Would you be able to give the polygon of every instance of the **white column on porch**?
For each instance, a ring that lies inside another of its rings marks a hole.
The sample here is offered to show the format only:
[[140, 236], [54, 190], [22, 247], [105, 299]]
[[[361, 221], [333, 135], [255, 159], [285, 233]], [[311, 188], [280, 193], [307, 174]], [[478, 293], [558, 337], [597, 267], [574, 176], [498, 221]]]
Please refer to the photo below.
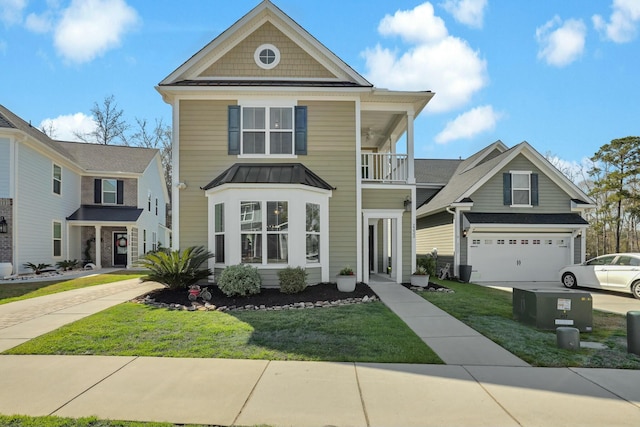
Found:
[[101, 259], [101, 248], [102, 244], [101, 233], [101, 226], [96, 224], [95, 229], [95, 251], [96, 257], [95, 264], [98, 269], [102, 268]]
[[129, 225], [125, 228], [127, 228], [127, 240], [128, 244], [127, 247], [127, 260], [126, 267], [127, 269], [131, 268], [132, 264], [132, 232], [133, 226]]
[[414, 121], [415, 117], [413, 112], [407, 112], [407, 151], [408, 173], [407, 184], [415, 184], [416, 182], [415, 178], [414, 161], [415, 157], [414, 152]]

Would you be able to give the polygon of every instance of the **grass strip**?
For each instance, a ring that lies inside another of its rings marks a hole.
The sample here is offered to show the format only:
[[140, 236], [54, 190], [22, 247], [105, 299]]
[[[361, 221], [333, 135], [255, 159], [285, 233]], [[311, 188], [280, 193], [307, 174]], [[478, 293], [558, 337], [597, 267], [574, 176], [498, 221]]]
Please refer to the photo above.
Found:
[[600, 343], [605, 345], [605, 349], [594, 349], [582, 348], [578, 351], [564, 350], [557, 347], [555, 331], [542, 331], [519, 322], [513, 318], [512, 307], [512, 293], [473, 284], [434, 280], [434, 281], [455, 291], [455, 293], [420, 292], [421, 296], [532, 365], [544, 367], [580, 367], [630, 369], [640, 369], [640, 357], [627, 352], [626, 331], [626, 320], [625, 316], [593, 310], [593, 333], [580, 332], [580, 340]]
[[442, 363], [438, 356], [393, 313], [380, 302], [337, 307], [276, 311], [192, 312], [154, 308], [141, 304], [125, 303], [68, 325], [9, 350], [5, 354], [107, 355], [285, 360], [369, 362], [392, 363]]

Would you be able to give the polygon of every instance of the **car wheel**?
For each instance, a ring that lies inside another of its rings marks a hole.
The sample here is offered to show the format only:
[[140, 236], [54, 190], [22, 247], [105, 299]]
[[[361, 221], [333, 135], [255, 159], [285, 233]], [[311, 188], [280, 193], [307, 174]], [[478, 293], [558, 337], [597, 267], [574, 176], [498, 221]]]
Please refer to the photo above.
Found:
[[632, 294], [636, 299], [640, 299], [640, 281], [638, 281], [633, 284], [631, 288]]
[[563, 285], [567, 288], [575, 288], [577, 285], [577, 281], [575, 275], [572, 273], [565, 273], [562, 277], [562, 281]]

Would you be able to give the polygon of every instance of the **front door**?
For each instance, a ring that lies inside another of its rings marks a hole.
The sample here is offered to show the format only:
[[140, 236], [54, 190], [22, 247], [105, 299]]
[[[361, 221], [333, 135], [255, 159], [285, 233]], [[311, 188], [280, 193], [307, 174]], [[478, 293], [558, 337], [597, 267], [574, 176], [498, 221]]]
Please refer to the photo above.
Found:
[[128, 240], [126, 232], [115, 232], [113, 236], [114, 236], [113, 253], [113, 266], [127, 266]]

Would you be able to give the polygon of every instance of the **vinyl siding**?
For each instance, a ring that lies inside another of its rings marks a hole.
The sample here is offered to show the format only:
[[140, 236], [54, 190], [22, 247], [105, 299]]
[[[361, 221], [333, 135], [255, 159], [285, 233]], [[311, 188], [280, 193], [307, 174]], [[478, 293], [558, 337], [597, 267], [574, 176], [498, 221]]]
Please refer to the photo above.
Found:
[[[257, 77], [264, 78], [280, 78], [284, 77], [295, 78], [335, 78], [335, 76], [331, 73], [272, 24], [267, 22], [250, 35], [203, 72], [199, 77], [215, 77], [228, 76], [253, 78]], [[281, 58], [279, 64], [271, 70], [266, 70], [258, 66], [254, 59], [254, 54], [257, 48], [264, 44], [270, 44], [276, 47], [280, 52]]]
[[[62, 187], [60, 196], [53, 193], [52, 180], [53, 161], [25, 144], [19, 144], [17, 151], [17, 192], [19, 196], [15, 200], [16, 217], [14, 221], [16, 236], [19, 242], [19, 246], [14, 264], [20, 272], [25, 272], [23, 264], [27, 262], [56, 264], [56, 262], [66, 258], [66, 248], [69, 241], [67, 234], [67, 227], [65, 218], [76, 210], [80, 203], [80, 179], [78, 175], [62, 166]], [[53, 257], [53, 221], [61, 222], [62, 226], [62, 257]]]
[[[564, 213], [571, 212], [571, 200], [569, 195], [559, 187], [548, 177], [531, 163], [524, 155], [518, 155], [512, 162], [497, 173], [486, 183], [470, 196], [474, 203], [473, 204], [472, 212], [499, 212], [522, 213]], [[538, 174], [539, 183], [539, 205], [528, 208], [514, 208], [503, 204], [503, 174], [513, 170], [530, 171]]]
[[453, 216], [447, 212], [443, 212], [428, 217], [417, 219], [416, 246], [416, 254], [430, 254], [434, 247], [438, 249], [438, 254], [443, 256], [450, 255], [454, 255]]
[[10, 164], [11, 160], [10, 151], [10, 140], [7, 138], [0, 138], [0, 198], [11, 198], [10, 190], [10, 186], [11, 178], [10, 180], [11, 169]]
[[[164, 197], [164, 182], [161, 174], [163, 173], [159, 168], [155, 158], [149, 165], [138, 181], [138, 206], [144, 209], [138, 221], [138, 225], [140, 229], [136, 242], [138, 242], [138, 254], [144, 254], [143, 239], [143, 234], [142, 230], [147, 230], [147, 251], [152, 250], [152, 233], [156, 232], [158, 242], [162, 243], [162, 247], [169, 247], [169, 242], [165, 233], [165, 229], [160, 225], [165, 225], [166, 215], [166, 201]], [[151, 211], [148, 210], [148, 194], [151, 193]], [[158, 199], [158, 214], [156, 215], [156, 207], [155, 200]]]
[[180, 192], [180, 247], [199, 245], [207, 246], [207, 201], [201, 188], [233, 164], [238, 162], [249, 163], [301, 163], [336, 188], [329, 203], [330, 276], [336, 275], [345, 264], [356, 265], [356, 217], [355, 130], [355, 102], [328, 102], [299, 100], [298, 105], [308, 106], [308, 155], [290, 159], [249, 159], [227, 154], [227, 106], [237, 104], [236, 100], [216, 101], [185, 100], [180, 102], [180, 125], [179, 129], [180, 147], [180, 181], [188, 184], [187, 188]]

